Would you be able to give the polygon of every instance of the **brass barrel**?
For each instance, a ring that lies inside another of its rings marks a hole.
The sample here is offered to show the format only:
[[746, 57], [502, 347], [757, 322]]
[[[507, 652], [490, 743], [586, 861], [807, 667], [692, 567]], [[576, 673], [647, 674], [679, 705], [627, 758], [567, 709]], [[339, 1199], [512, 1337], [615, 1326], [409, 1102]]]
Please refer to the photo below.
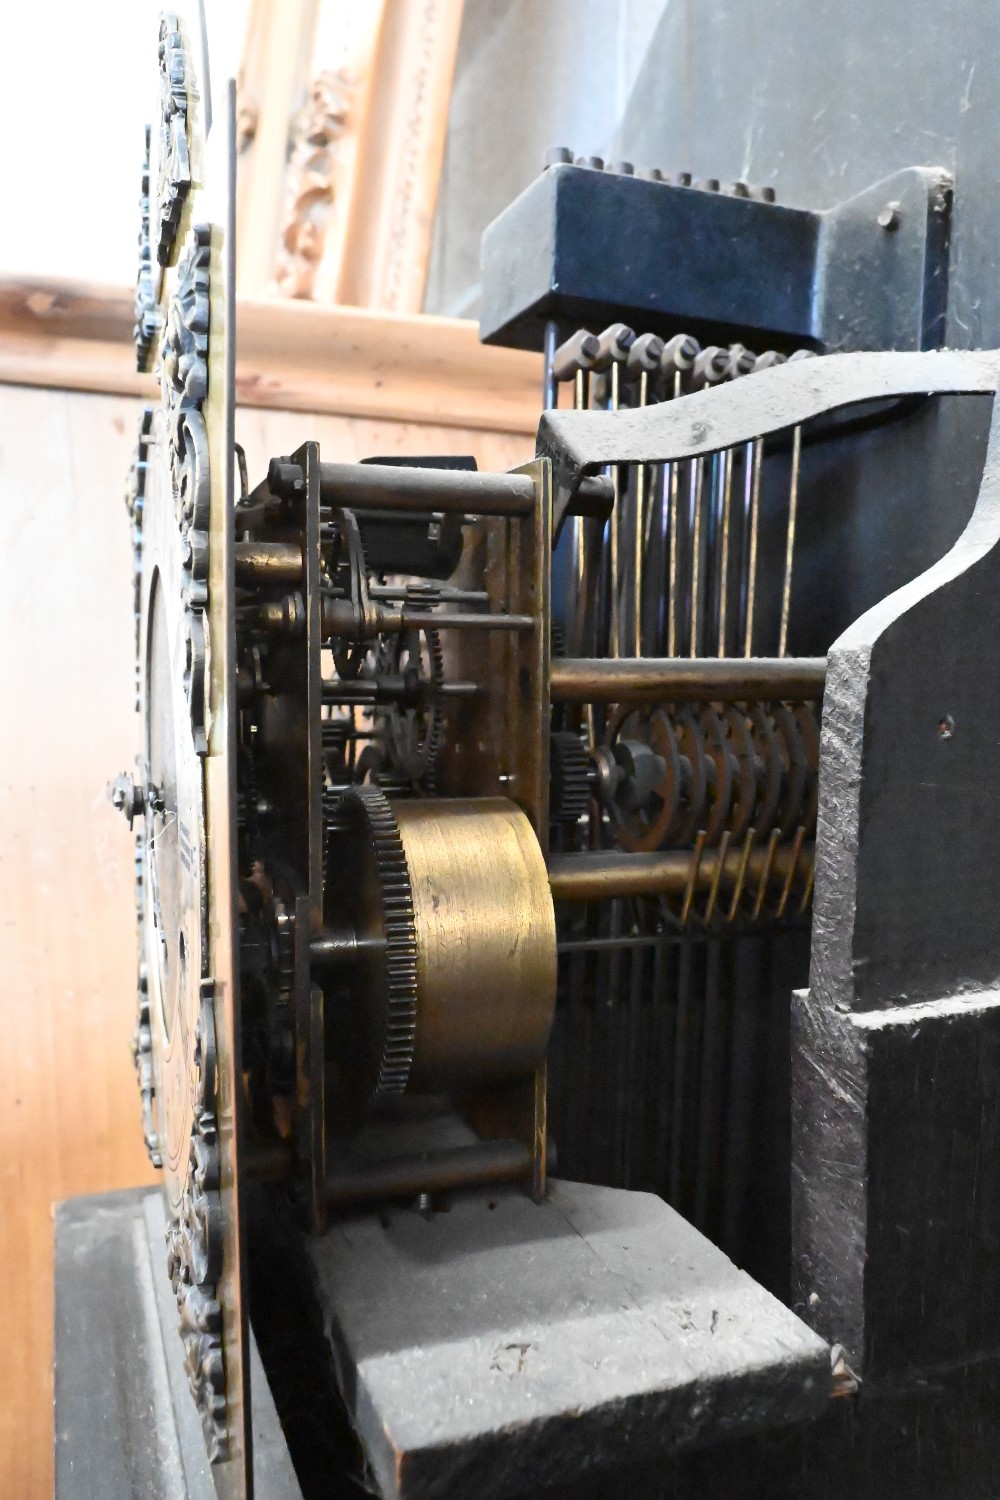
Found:
[[[695, 854], [689, 850], [656, 853], [624, 853], [609, 851], [553, 855], [548, 865], [551, 891], [555, 900], [600, 901], [617, 897], [662, 895], [682, 897], [690, 887]], [[744, 874], [749, 885], [762, 876], [784, 881], [800, 867], [804, 875], [811, 869], [814, 855], [813, 845], [780, 846], [770, 853], [766, 844], [752, 850]], [[717, 883], [726, 889], [736, 883], [741, 870], [741, 855], [738, 849], [706, 850], [698, 860], [693, 888], [710, 890]]]
[[807, 701], [822, 697], [826, 672], [826, 658], [555, 658], [551, 665], [551, 697], [554, 702], [617, 703], [706, 701], [713, 702], [777, 701]]
[[236, 582], [242, 585], [288, 585], [301, 582], [304, 571], [302, 548], [298, 543], [275, 541], [257, 541], [253, 542], [237, 542], [234, 547]]
[[513, 802], [500, 799], [397, 801], [393, 806], [409, 872], [416, 933], [417, 971], [417, 1024], [410, 1089], [435, 1089], [530, 1073], [543, 1057], [554, 1017], [557, 957], [554, 912], [544, 857], [528, 818]]

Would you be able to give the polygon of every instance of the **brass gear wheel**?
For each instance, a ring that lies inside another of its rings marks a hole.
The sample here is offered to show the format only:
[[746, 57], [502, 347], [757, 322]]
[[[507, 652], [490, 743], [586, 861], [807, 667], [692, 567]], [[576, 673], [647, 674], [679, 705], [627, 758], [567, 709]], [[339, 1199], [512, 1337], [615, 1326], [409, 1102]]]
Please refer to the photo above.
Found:
[[[436, 696], [429, 702], [404, 708], [393, 703], [386, 718], [382, 741], [386, 759], [385, 771], [409, 791], [419, 789], [432, 796], [436, 790], [436, 762], [444, 736], [444, 716], [442, 700]], [[422, 683], [434, 690], [439, 689], [445, 680], [444, 657], [439, 631], [420, 627], [407, 629], [380, 642], [374, 654], [374, 671], [401, 674], [412, 671]]]
[[357, 948], [357, 982], [351, 986], [349, 1003], [334, 1003], [330, 1019], [334, 1062], [338, 1070], [336, 1112], [356, 1116], [383, 1101], [400, 1097], [407, 1087], [414, 1055], [417, 1015], [417, 943], [412, 888], [399, 828], [390, 804], [380, 788], [355, 785], [327, 798], [327, 812], [324, 917], [329, 928], [353, 930]]

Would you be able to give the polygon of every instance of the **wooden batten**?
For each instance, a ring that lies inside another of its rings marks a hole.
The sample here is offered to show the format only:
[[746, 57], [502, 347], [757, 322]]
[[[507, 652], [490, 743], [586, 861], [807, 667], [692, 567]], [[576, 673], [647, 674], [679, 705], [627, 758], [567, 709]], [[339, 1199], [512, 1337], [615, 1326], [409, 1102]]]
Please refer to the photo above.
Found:
[[[541, 407], [541, 360], [537, 355], [479, 345], [476, 324], [470, 321], [274, 299], [238, 302], [237, 401], [245, 406], [363, 417], [533, 435]], [[132, 342], [133, 302], [131, 290], [78, 283], [0, 278], [0, 383], [140, 396], [155, 394], [154, 381], [135, 372]]]

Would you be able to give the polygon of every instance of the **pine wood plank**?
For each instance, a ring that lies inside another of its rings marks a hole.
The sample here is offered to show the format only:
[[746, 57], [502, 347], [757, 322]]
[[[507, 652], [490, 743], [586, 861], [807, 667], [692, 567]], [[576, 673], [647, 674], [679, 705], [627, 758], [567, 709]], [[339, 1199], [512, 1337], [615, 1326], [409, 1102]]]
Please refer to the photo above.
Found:
[[[534, 435], [541, 403], [541, 358], [534, 354], [479, 345], [475, 322], [274, 299], [238, 303], [237, 400], [238, 404]], [[124, 394], [153, 393], [152, 379], [135, 374], [131, 341], [132, 293], [124, 289], [60, 282], [1, 279], [0, 284], [0, 382]]]

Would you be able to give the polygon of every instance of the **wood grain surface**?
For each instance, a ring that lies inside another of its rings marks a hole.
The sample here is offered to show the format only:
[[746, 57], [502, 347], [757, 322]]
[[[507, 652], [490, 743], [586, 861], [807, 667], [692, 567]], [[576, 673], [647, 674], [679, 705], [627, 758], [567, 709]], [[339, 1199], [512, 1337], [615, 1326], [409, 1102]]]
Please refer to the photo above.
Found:
[[[534, 437], [541, 400], [542, 363], [539, 354], [480, 345], [475, 322], [279, 299], [238, 301], [237, 400], [244, 405], [513, 433]], [[0, 382], [151, 397], [155, 389], [152, 377], [136, 375], [132, 343], [133, 291], [71, 282], [0, 278]]]
[[134, 440], [135, 402], [2, 387], [0, 393], [0, 630], [7, 687], [0, 756], [0, 983], [7, 1075], [0, 1093], [0, 1255], [8, 1281], [0, 1307], [0, 1495], [33, 1498], [51, 1494], [52, 1203], [61, 1198], [151, 1179], [143, 1148], [129, 1046], [135, 999], [134, 863], [127, 829], [105, 798], [105, 784], [135, 753], [130, 543], [121, 482]]
[[[62, 1198], [155, 1180], [142, 1146], [138, 1099], [129, 1048], [135, 1001], [135, 947], [132, 842], [125, 824], [106, 801], [105, 784], [133, 761], [139, 726], [132, 707], [133, 635], [130, 535], [122, 494], [141, 404], [133, 398], [0, 385], [0, 636], [6, 686], [0, 752], [0, 1005], [7, 1070], [0, 1092], [0, 1260], [7, 1278], [0, 1306], [0, 1497], [39, 1500], [52, 1494], [52, 1204]], [[237, 413], [237, 437], [246, 447], [252, 484], [270, 456], [316, 437], [329, 459], [397, 453], [474, 452], [483, 467], [509, 468], [531, 455], [525, 437], [367, 419], [243, 409]]]

